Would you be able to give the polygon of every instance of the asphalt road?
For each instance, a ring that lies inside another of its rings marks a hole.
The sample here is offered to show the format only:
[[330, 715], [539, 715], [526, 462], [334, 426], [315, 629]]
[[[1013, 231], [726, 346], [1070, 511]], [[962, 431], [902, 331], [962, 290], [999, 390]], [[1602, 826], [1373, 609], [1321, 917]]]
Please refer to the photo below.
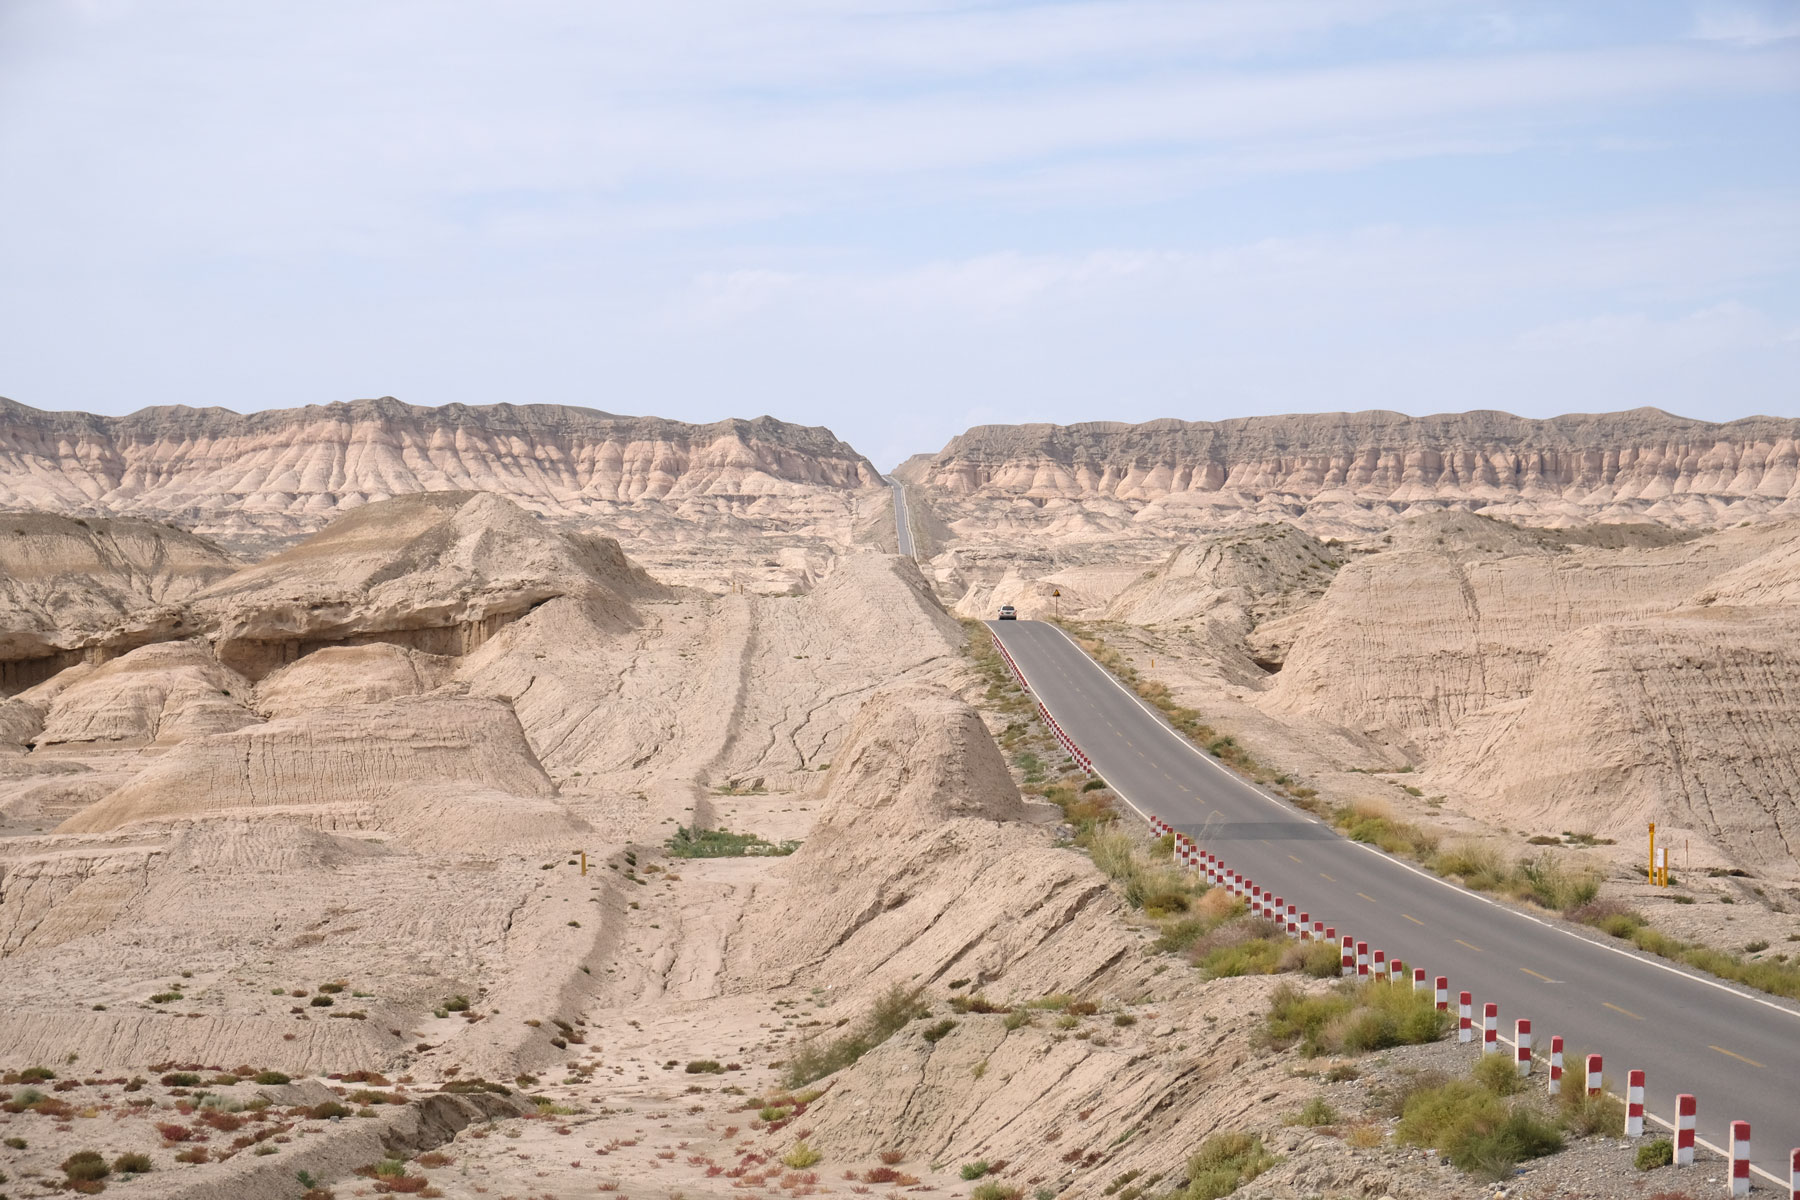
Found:
[[[1607, 1087], [1623, 1095], [1627, 1069], [1646, 1070], [1646, 1112], [1672, 1123], [1677, 1092], [1697, 1095], [1699, 1138], [1719, 1148], [1728, 1144], [1730, 1120], [1750, 1120], [1753, 1164], [1764, 1178], [1786, 1185], [1789, 1149], [1800, 1146], [1800, 1007], [1626, 950], [1605, 935], [1499, 904], [1337, 834], [1330, 826], [1252, 786], [1191, 744], [1051, 623], [989, 621], [1035, 692], [1111, 787], [1141, 812], [1157, 815], [1241, 872], [1329, 925], [1432, 975], [1448, 976], [1453, 1010], [1459, 990], [1472, 992], [1478, 1027], [1484, 1002], [1498, 1002], [1501, 1037], [1510, 1041], [1516, 1017], [1532, 1020], [1534, 1045], [1547, 1055], [1551, 1034], [1566, 1039], [1566, 1085], [1581, 1086], [1582, 1054], [1603, 1054]], [[1646, 1135], [1662, 1136], [1653, 1119]]]
[[892, 484], [894, 503], [894, 508], [899, 554], [911, 558], [916, 558], [915, 550], [904, 486], [898, 483]]

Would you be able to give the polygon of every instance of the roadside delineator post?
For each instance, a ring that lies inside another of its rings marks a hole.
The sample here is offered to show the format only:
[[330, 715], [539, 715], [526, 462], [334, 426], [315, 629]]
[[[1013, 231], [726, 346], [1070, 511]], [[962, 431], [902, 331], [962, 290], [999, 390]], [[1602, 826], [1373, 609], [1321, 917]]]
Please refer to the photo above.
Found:
[[1697, 1101], [1695, 1095], [1683, 1093], [1677, 1095], [1677, 1110], [1673, 1159], [1674, 1166], [1692, 1166], [1694, 1161], [1697, 1117]]
[[1310, 914], [1302, 912], [1299, 917], [1300, 932], [1302, 940], [1316, 940], [1318, 935], [1322, 931], [1322, 927], [1311, 922]]
[[1628, 1071], [1627, 1096], [1627, 1111], [1624, 1134], [1628, 1137], [1642, 1137], [1644, 1124], [1644, 1106], [1645, 1072], [1640, 1069], [1632, 1069]]
[[1437, 976], [1434, 982], [1435, 1002], [1438, 1011], [1447, 1011], [1449, 1006], [1447, 977]]
[[1291, 938], [1299, 935], [1299, 919], [1296, 905], [1289, 902], [1286, 906], [1286, 931]]
[[1359, 978], [1365, 978], [1369, 975], [1370, 965], [1368, 943], [1358, 940], [1355, 945], [1357, 974]]
[[1586, 1095], [1591, 1096], [1596, 1096], [1600, 1094], [1603, 1088], [1602, 1074], [1603, 1070], [1603, 1060], [1601, 1054], [1589, 1054], [1586, 1059]]
[[1458, 1039], [1459, 1043], [1466, 1043], [1472, 1040], [1472, 997], [1470, 992], [1464, 991], [1459, 993], [1459, 1020]]
[[1406, 971], [1404, 962], [1397, 958], [1390, 961], [1389, 977], [1391, 982], [1398, 984], [1404, 982]]
[[1485, 1002], [1483, 1010], [1483, 1054], [1499, 1052], [1498, 1033], [1498, 1002]]
[[1423, 968], [1415, 967], [1413, 970], [1413, 988], [1414, 992], [1427, 990], [1428, 986], [1426, 973]]
[[1530, 1019], [1516, 1019], [1515, 1024], [1515, 1051], [1518, 1074], [1523, 1077], [1530, 1076], [1532, 1065], [1532, 1032]]
[[1746, 1196], [1750, 1190], [1751, 1123], [1742, 1120], [1730, 1122], [1730, 1157], [1731, 1161], [1730, 1196]]
[[1385, 951], [1381, 949], [1375, 949], [1373, 953], [1372, 966], [1372, 975], [1378, 979], [1386, 979], [1387, 971]]
[[1800, 1200], [1800, 1148], [1794, 1148], [1790, 1155], [1790, 1200]]
[[1560, 1094], [1564, 1065], [1564, 1047], [1563, 1038], [1559, 1035], [1551, 1038], [1550, 1070], [1547, 1093], [1553, 1097]]
[[1355, 972], [1355, 955], [1353, 938], [1347, 934], [1342, 937], [1341, 946], [1341, 976], [1350, 978]]

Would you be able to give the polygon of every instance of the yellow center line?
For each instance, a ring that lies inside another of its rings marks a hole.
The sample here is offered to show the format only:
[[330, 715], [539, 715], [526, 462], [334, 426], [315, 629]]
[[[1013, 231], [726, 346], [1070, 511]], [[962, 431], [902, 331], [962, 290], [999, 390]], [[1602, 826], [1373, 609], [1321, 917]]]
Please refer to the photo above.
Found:
[[1291, 854], [1287, 856], [1291, 859], [1290, 860], [1298, 864], [1302, 861], [1297, 857]]
[[1465, 941], [1461, 939], [1452, 939], [1458, 944], [1477, 952], [1484, 952], [1481, 948]]
[[1371, 903], [1377, 903], [1373, 898], [1361, 892], [1354, 893], [1359, 897]]
[[1766, 1065], [1718, 1046], [1709, 1044], [1709, 1048], [1727, 1056], [1738, 1060], [1754, 1067], [1763, 1068]]
[[1337, 882], [1334, 878], [1325, 873], [1319, 872], [1320, 877], [1334, 883]]
[[1603, 1007], [1614, 1011], [1634, 1020], [1644, 1020], [1641, 1016], [1609, 1002], [1603, 1002]]
[[1554, 980], [1533, 970], [1521, 967], [1520, 970], [1525, 973], [1545, 982], [1555, 982]]
[[1425, 923], [1412, 916], [1409, 914], [1402, 913], [1401, 915], [1406, 919], [1417, 925], [1423, 926]]

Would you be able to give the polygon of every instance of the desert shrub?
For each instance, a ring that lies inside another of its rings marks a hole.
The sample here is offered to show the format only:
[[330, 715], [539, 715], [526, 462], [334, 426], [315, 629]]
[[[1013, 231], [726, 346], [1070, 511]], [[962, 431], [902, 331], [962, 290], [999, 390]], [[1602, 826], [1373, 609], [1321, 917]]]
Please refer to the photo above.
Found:
[[1510, 1054], [1483, 1054], [1471, 1070], [1471, 1078], [1498, 1096], [1512, 1096], [1526, 1089], [1527, 1080], [1519, 1074], [1516, 1061]]
[[201, 1077], [197, 1074], [185, 1072], [173, 1072], [161, 1076], [159, 1081], [162, 1085], [170, 1087], [183, 1087], [190, 1088], [199, 1086], [202, 1082]]
[[1439, 874], [1462, 880], [1464, 886], [1483, 892], [1491, 892], [1505, 882], [1508, 872], [1501, 860], [1499, 851], [1480, 842], [1458, 841], [1438, 853], [1431, 861], [1431, 869]]
[[335, 1002], [331, 996], [327, 995], [315, 995], [309, 1002], [311, 1007], [329, 1007], [333, 1006]]
[[1648, 1171], [1673, 1164], [1673, 1143], [1667, 1139], [1658, 1139], [1638, 1147], [1635, 1156], [1635, 1167], [1641, 1171]]
[[1128, 1027], [1137, 1025], [1137, 1018], [1130, 1014], [1121, 1013], [1114, 1016], [1113, 1023], [1115, 1027]]
[[959, 1013], [991, 1014], [1009, 1011], [1009, 1006], [992, 1001], [979, 993], [970, 995], [951, 997], [950, 1008]]
[[813, 1166], [821, 1160], [822, 1155], [805, 1141], [801, 1139], [782, 1158], [783, 1164], [790, 1168], [798, 1170]]
[[1609, 900], [1594, 900], [1573, 909], [1566, 914], [1571, 920], [1590, 926], [1615, 937], [1629, 939], [1640, 929], [1649, 924], [1642, 914], [1617, 901]]
[[202, 1164], [210, 1161], [210, 1154], [207, 1146], [195, 1146], [177, 1153], [174, 1157], [176, 1162], [191, 1164]]
[[970, 1200], [1022, 1200], [1023, 1194], [1022, 1188], [1004, 1184], [994, 1180], [989, 1180], [976, 1186], [970, 1193]]
[[692, 1060], [686, 1064], [685, 1073], [694, 1074], [722, 1074], [724, 1070], [723, 1066], [715, 1060]]
[[799, 841], [785, 840], [777, 845], [753, 834], [740, 834], [720, 829], [702, 830], [679, 826], [676, 833], [665, 842], [665, 849], [674, 858], [766, 857], [791, 855], [798, 847]]
[[1310, 1100], [1289, 1120], [1291, 1124], [1315, 1127], [1333, 1125], [1339, 1120], [1338, 1113], [1323, 1097], [1315, 1097]]
[[1303, 973], [1311, 977], [1323, 979], [1339, 977], [1341, 969], [1341, 954], [1338, 946], [1323, 941], [1310, 940], [1301, 942], [1292, 942], [1284, 949], [1278, 968], [1282, 972], [1293, 971]]
[[789, 1054], [785, 1070], [787, 1085], [793, 1087], [812, 1082], [853, 1063], [869, 1050], [885, 1041], [924, 1011], [919, 999], [920, 989], [894, 984], [878, 998], [869, 1014], [848, 1034], [831, 1040], [813, 1039], [802, 1043]]
[[28, 1144], [26, 1139], [14, 1136], [5, 1138], [3, 1142], [0, 1143], [12, 1149], [19, 1150], [23, 1150], [27, 1148]]
[[1395, 1132], [1401, 1143], [1435, 1148], [1461, 1170], [1494, 1180], [1507, 1177], [1518, 1162], [1561, 1150], [1562, 1138], [1555, 1128], [1524, 1106], [1507, 1104], [1491, 1090], [1473, 1079], [1456, 1079], [1411, 1095]]
[[166, 1122], [155, 1125], [156, 1129], [166, 1143], [186, 1142], [192, 1138], [192, 1131], [188, 1128], [177, 1123]]
[[24, 1069], [17, 1074], [18, 1081], [27, 1084], [47, 1082], [56, 1078], [55, 1073], [47, 1068], [40, 1066], [32, 1066]]
[[1310, 1057], [1326, 1053], [1358, 1054], [1404, 1044], [1423, 1044], [1440, 1039], [1455, 1020], [1446, 1012], [1437, 1011], [1432, 993], [1416, 992], [1406, 985], [1374, 980], [1358, 983], [1345, 983], [1322, 993], [1310, 994], [1285, 984], [1273, 994], [1261, 1036], [1267, 1044], [1282, 1048], [1299, 1043], [1302, 1053]]
[[306, 1114], [309, 1119], [320, 1120], [346, 1117], [352, 1115], [352, 1110], [346, 1106], [336, 1101], [325, 1101], [308, 1108]]
[[67, 1178], [73, 1182], [86, 1182], [104, 1179], [111, 1173], [111, 1169], [100, 1154], [94, 1151], [80, 1151], [66, 1158], [60, 1165]]
[[155, 993], [148, 998], [148, 1002], [154, 1004], [165, 1004], [180, 1000], [184, 998], [181, 993], [172, 991]]
[[959, 1172], [962, 1179], [969, 1181], [977, 1180], [988, 1173], [990, 1166], [987, 1160], [978, 1160], [962, 1165]]
[[1556, 856], [1546, 851], [1535, 856], [1521, 859], [1515, 864], [1513, 893], [1520, 898], [1529, 900], [1554, 911], [1569, 912], [1595, 900], [1601, 882], [1598, 873], [1588, 869], [1570, 870]]
[[956, 1027], [956, 1022], [948, 1017], [937, 1022], [923, 1031], [922, 1036], [927, 1043], [934, 1044], [950, 1033]]
[[[1590, 1097], [1581, 1086], [1571, 1086], [1566, 1082], [1557, 1099], [1557, 1117], [1565, 1129], [1578, 1136], [1601, 1134], [1616, 1137], [1623, 1136], [1625, 1115], [1625, 1107], [1617, 1097], [1604, 1091]], [[1579, 1062], [1580, 1058], [1569, 1060]]]
[[136, 1152], [121, 1154], [112, 1163], [112, 1171], [121, 1174], [137, 1174], [148, 1173], [153, 1170], [153, 1163], [148, 1155]]
[[1333, 822], [1352, 840], [1373, 844], [1391, 854], [1428, 861], [1438, 848], [1439, 836], [1411, 822], [1399, 821], [1384, 804], [1372, 801], [1359, 801], [1353, 805], [1339, 808], [1333, 814]]
[[1201, 956], [1197, 964], [1208, 978], [1222, 978], [1258, 974], [1273, 974], [1279, 970], [1285, 948], [1282, 942], [1271, 938], [1249, 938], [1232, 944], [1218, 947]]
[[290, 1082], [290, 1077], [282, 1072], [269, 1070], [256, 1073], [253, 1077], [253, 1082], [263, 1085], [282, 1085]]
[[466, 996], [458, 994], [445, 1001], [441, 1006], [446, 1012], [467, 1012], [471, 1007], [470, 1002]]
[[1007, 1031], [1014, 1031], [1031, 1024], [1031, 1013], [1029, 1009], [1022, 1006], [1009, 1012], [1003, 1023], [1004, 1027]]
[[1260, 1136], [1236, 1132], [1228, 1132], [1210, 1136], [1189, 1159], [1186, 1166], [1186, 1183], [1178, 1194], [1184, 1200], [1219, 1200], [1275, 1165], [1276, 1159], [1265, 1149]]

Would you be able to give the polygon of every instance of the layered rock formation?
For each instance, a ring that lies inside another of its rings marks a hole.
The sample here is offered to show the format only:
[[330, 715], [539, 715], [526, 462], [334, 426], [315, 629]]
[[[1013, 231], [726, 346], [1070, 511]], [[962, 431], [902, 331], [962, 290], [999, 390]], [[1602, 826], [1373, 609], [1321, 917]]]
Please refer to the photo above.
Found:
[[1705, 527], [1800, 509], [1800, 420], [1755, 417], [1719, 425], [1641, 408], [1630, 412], [1530, 420], [1492, 411], [1413, 418], [1388, 412], [1257, 417], [1217, 422], [1160, 421], [977, 427], [953, 439], [938, 455], [912, 459], [895, 473], [928, 496], [964, 537], [1023, 529], [1072, 537], [1114, 535], [1124, 530], [1178, 532], [1285, 515], [1320, 533], [1378, 529], [1409, 512], [1453, 506], [1550, 525], [1635, 519]]
[[45, 412], [0, 399], [0, 505], [53, 511], [126, 514], [173, 521], [231, 543], [264, 547], [313, 532], [340, 514], [369, 502], [419, 491], [474, 490], [501, 494], [528, 510], [549, 516], [615, 516], [625, 511], [645, 520], [745, 522], [794, 530], [821, 521], [848, 526], [851, 494], [881, 486], [880, 476], [864, 457], [822, 428], [796, 426], [767, 417], [699, 425], [556, 405], [419, 407], [385, 398], [244, 415], [222, 409], [150, 408], [117, 419], [76, 412]]
[[181, 635], [194, 629], [184, 601], [241, 566], [238, 561], [206, 540], [169, 526], [131, 519], [80, 519], [42, 513], [0, 513], [0, 693], [11, 694], [84, 659], [95, 663], [138, 645]]
[[1717, 848], [1730, 861], [1794, 868], [1800, 846], [1800, 780], [1792, 770], [1800, 745], [1787, 714], [1800, 698], [1800, 655], [1791, 632], [1800, 618], [1791, 582], [1800, 522], [1769, 522], [1652, 548], [1599, 549], [1454, 513], [1421, 518], [1395, 530], [1392, 548], [1350, 561], [1312, 607], [1278, 624], [1293, 644], [1262, 705], [1282, 717], [1327, 724], [1428, 768], [1423, 785], [1444, 787], [1496, 825], [1585, 830], [1636, 840], [1648, 820]]

